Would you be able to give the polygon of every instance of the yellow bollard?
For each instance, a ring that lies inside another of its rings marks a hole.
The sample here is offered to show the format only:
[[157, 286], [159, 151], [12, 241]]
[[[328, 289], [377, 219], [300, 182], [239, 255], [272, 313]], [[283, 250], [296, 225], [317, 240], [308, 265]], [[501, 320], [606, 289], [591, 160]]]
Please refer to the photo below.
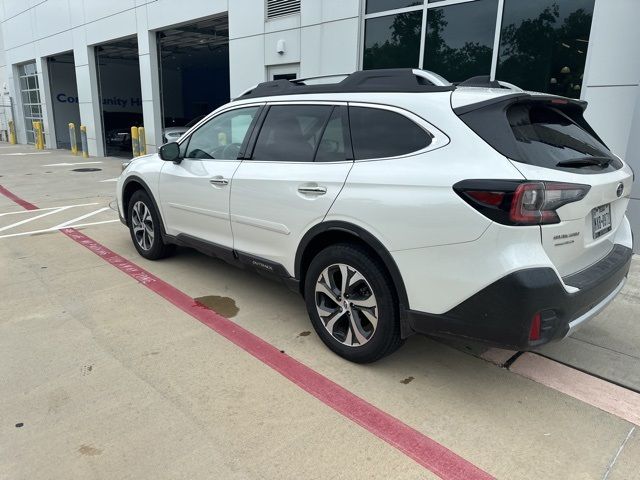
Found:
[[139, 155], [146, 155], [146, 142], [145, 131], [144, 127], [138, 127], [138, 135], [139, 151]]
[[82, 151], [82, 155], [84, 159], [89, 157], [88, 150], [88, 144], [87, 139], [86, 126], [82, 125], [80, 127], [81, 139]]
[[15, 126], [13, 121], [12, 120], [8, 122], [9, 130], [9, 143], [12, 144], [16, 144], [16, 139]]
[[36, 149], [39, 149], [38, 134], [38, 127], [37, 123], [39, 123], [35, 120], [33, 120], [32, 123], [33, 132], [34, 136], [34, 144]]
[[132, 126], [131, 129], [132, 154], [134, 158], [138, 156], [139, 156], [140, 152], [139, 145], [138, 128], [136, 126]]
[[35, 145], [36, 149], [43, 150], [44, 148], [44, 142], [42, 122], [40, 121], [33, 121], [33, 125], [35, 140]]
[[75, 124], [71, 122], [71, 123], [68, 124], [70, 139], [71, 152], [74, 156], [78, 154], [77, 143], [77, 139], [76, 135]]
[[42, 151], [45, 147], [44, 136], [43, 122], [42, 121], [38, 121], [38, 130], [39, 136], [40, 148]]

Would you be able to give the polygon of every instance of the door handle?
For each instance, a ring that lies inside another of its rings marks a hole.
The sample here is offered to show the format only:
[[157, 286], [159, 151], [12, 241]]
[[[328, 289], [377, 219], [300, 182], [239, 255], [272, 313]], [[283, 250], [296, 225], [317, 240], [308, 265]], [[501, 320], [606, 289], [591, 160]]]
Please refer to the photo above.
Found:
[[229, 184], [229, 180], [221, 176], [217, 176], [215, 177], [210, 179], [209, 182], [211, 185], [218, 186], [225, 186]]
[[318, 195], [322, 195], [326, 194], [327, 190], [327, 188], [323, 186], [302, 186], [298, 187], [298, 192], [304, 194]]

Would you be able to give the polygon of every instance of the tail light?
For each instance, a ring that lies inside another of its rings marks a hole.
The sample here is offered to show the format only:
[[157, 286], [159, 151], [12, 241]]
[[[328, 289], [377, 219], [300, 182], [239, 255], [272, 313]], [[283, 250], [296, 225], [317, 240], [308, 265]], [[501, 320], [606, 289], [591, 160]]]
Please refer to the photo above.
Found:
[[468, 203], [489, 218], [500, 223], [510, 225], [538, 225], [559, 223], [560, 219], [556, 211], [561, 206], [583, 199], [590, 189], [589, 185], [554, 182], [524, 182], [504, 180], [465, 180], [454, 185], [454, 190]]

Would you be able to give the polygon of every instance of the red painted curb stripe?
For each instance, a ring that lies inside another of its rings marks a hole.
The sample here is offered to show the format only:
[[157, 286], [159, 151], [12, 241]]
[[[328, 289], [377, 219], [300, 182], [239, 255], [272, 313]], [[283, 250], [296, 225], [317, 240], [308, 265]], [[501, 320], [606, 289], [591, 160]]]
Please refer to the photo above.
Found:
[[[492, 479], [490, 475], [435, 441], [371, 404], [291, 357], [282, 353], [275, 347], [224, 317], [200, 305], [191, 297], [73, 228], [65, 228], [61, 232], [173, 304], [180, 309], [223, 336], [327, 405], [399, 450], [441, 478], [455, 480]], [[6, 194], [6, 189], [0, 187], [0, 193]]]
[[36, 210], [39, 208], [34, 205], [22, 199], [11, 192], [1, 185], [0, 186], [0, 193], [22, 207], [27, 210]]

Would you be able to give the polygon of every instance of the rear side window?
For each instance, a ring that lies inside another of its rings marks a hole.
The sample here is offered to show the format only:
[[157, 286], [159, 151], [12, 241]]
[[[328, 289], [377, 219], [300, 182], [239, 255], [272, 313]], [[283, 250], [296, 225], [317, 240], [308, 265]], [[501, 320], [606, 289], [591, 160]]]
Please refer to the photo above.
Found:
[[274, 161], [312, 162], [326, 124], [333, 109], [332, 105], [282, 105], [270, 107], [256, 142], [252, 158], [256, 160]]
[[508, 121], [514, 136], [523, 161], [530, 164], [543, 167], [553, 168], [563, 161], [613, 157], [605, 146], [593, 136], [578, 125], [564, 113], [556, 108], [546, 105], [524, 104], [517, 104], [510, 107], [507, 112]]
[[428, 146], [432, 140], [431, 135], [408, 118], [395, 112], [376, 108], [360, 107], [349, 107], [349, 119], [351, 131], [351, 137], [355, 158], [359, 160], [364, 159], [383, 158], [404, 155], [420, 150]]

